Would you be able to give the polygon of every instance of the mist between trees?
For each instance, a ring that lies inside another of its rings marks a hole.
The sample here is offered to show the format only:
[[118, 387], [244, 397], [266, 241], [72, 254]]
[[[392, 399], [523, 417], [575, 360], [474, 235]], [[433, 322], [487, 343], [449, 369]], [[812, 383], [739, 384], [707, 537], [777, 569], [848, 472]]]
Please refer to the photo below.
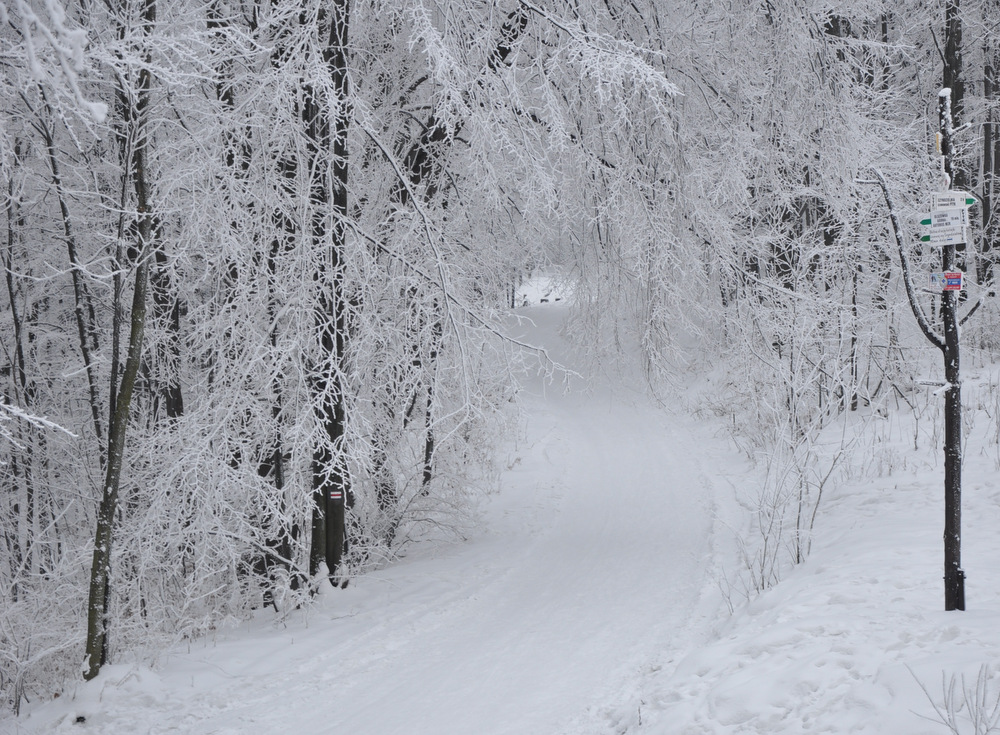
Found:
[[[0, 685], [7, 708], [50, 695], [82, 666], [88, 678], [123, 651], [148, 651], [271, 605], [278, 614], [307, 601], [318, 584], [342, 585], [424, 536], [463, 533], [477, 498], [497, 482], [496, 441], [511, 425], [519, 369], [551, 370], [544, 356], [503, 337], [518, 285], [541, 266], [559, 266], [575, 292], [568, 331], [606, 358], [624, 341], [639, 341], [652, 386], [664, 387], [688, 359], [716, 361], [729, 376], [703, 406], [727, 414], [745, 451], [769, 469], [758, 529], [777, 523], [795, 528], [779, 545], [748, 545], [749, 588], [770, 585], [783, 562], [802, 560], [830, 467], [821, 466], [812, 444], [822, 427], [847, 412], [880, 412], [887, 401], [906, 402], [914, 380], [910, 350], [921, 343], [900, 288], [882, 198], [861, 180], [881, 170], [908, 215], [936, 185], [932, 144], [945, 14], [937, 4], [778, 2], [384, 2], [361, 0], [128, 0], [66, 3], [2, 0], [0, 10], [2, 226], [0, 517]], [[972, 297], [990, 280], [999, 10], [992, 1], [962, 7], [965, 80], [955, 161], [983, 204], [976, 245], [963, 253]], [[937, 254], [913, 241], [912, 268], [932, 270]], [[974, 340], [989, 347], [995, 316], [986, 308]]]

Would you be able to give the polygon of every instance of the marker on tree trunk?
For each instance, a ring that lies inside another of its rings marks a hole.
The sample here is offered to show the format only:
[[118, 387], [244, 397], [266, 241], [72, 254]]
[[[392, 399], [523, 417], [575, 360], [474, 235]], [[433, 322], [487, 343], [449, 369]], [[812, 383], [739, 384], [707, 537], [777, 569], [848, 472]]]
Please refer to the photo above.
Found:
[[958, 291], [962, 290], [963, 284], [963, 274], [960, 270], [953, 272], [944, 272], [944, 283], [943, 290], [948, 291]]

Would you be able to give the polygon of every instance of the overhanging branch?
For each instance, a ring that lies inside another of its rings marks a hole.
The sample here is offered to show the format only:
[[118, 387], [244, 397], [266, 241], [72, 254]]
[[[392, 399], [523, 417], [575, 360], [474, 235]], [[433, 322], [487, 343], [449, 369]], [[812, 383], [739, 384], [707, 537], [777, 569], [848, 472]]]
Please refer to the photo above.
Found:
[[921, 330], [930, 342], [940, 349], [945, 350], [945, 341], [943, 337], [936, 333], [917, 301], [916, 293], [911, 276], [908, 258], [905, 251], [903, 233], [892, 197], [882, 173], [877, 168], [874, 172], [878, 184], [882, 190], [889, 212], [890, 219], [899, 254], [906, 292], [911, 309]]

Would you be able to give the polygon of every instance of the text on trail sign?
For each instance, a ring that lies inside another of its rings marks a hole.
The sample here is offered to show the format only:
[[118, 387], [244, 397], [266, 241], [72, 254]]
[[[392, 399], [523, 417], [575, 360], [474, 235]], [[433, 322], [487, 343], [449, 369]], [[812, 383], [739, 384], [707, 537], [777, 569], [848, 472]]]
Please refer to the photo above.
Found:
[[[928, 242], [934, 245], [941, 245], [965, 243], [969, 241], [969, 235], [967, 227], [969, 222], [968, 207], [963, 205], [954, 207], [936, 209], [921, 220], [920, 224], [929, 228], [921, 238], [921, 242]], [[949, 192], [947, 194], [962, 194]]]
[[954, 191], [948, 191], [944, 192], [933, 192], [931, 195], [931, 208], [935, 210], [959, 208], [963, 208], [975, 205], [977, 201], [972, 195], [966, 192]]
[[931, 230], [929, 234], [925, 234], [920, 238], [921, 242], [926, 242], [932, 245], [945, 245], [953, 243], [957, 244], [969, 242], [969, 231], [967, 227], [959, 226], [957, 227], [939, 227]]
[[931, 212], [929, 216], [921, 220], [921, 224], [932, 228], [932, 232], [938, 228], [959, 227], [969, 225], [968, 207], [954, 207], [956, 208], [942, 209]]

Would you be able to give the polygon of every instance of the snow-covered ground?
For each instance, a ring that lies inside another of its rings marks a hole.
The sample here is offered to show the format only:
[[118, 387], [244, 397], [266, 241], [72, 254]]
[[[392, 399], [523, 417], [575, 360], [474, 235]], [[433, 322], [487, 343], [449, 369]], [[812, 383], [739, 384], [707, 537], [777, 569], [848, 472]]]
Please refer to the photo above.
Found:
[[[642, 733], [844, 733], [928, 735], [950, 732], [935, 711], [935, 705], [947, 717], [944, 689], [953, 685], [953, 711], [982, 682], [984, 705], [1000, 733], [1000, 544], [1000, 497], [994, 463], [971, 458], [965, 482], [963, 565], [967, 573], [967, 612], [943, 612], [942, 550], [943, 496], [940, 463], [925, 444], [925, 452], [908, 457], [918, 466], [898, 469], [890, 478], [848, 484], [833, 492], [823, 510], [812, 555], [778, 584], [719, 626], [715, 641], [684, 658], [675, 669], [645, 688], [651, 710]], [[957, 733], [986, 733], [970, 724], [968, 707], [957, 713]]]
[[[635, 381], [620, 375], [568, 393], [535, 377], [524, 378], [526, 425], [498, 494], [488, 500], [480, 527], [465, 543], [412, 549], [407, 557], [340, 590], [328, 590], [317, 604], [276, 624], [270, 615], [166, 654], [154, 669], [119, 664], [48, 703], [33, 703], [19, 720], [0, 720], [0, 731], [18, 733], [273, 733], [377, 735], [536, 735], [758, 733], [945, 733], [925, 692], [942, 704], [942, 674], [970, 688], [985, 664], [990, 705], [1000, 692], [1000, 460], [993, 429], [981, 422], [968, 440], [963, 561], [968, 574], [967, 613], [942, 612], [940, 440], [928, 415], [918, 424], [893, 416], [872, 431], [886, 446], [870, 452], [869, 470], [886, 470], [879, 480], [855, 479], [831, 489], [820, 513], [812, 555], [777, 586], [731, 613], [718, 579], [740, 567], [733, 532], [742, 523], [740, 505], [758, 483], [754, 470], [736, 453], [720, 426], [651, 404]], [[557, 333], [566, 308], [554, 300], [526, 308], [517, 335], [546, 346], [557, 361], [578, 364]], [[990, 403], [989, 375], [977, 387]], [[535, 304], [544, 288], [523, 292]]]

